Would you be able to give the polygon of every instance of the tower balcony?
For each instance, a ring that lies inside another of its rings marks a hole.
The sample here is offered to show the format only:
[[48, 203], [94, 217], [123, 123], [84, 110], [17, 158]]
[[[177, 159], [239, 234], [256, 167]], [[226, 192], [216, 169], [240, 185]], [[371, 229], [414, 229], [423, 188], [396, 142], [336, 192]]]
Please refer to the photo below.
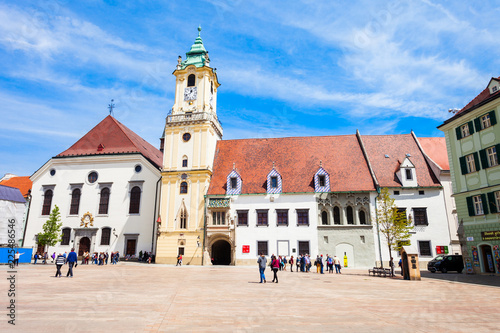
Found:
[[172, 115], [168, 115], [166, 119], [166, 126], [173, 126], [193, 124], [195, 123], [207, 121], [211, 122], [211, 123], [220, 136], [222, 136], [222, 128], [220, 124], [216, 115], [211, 113], [205, 112], [184, 112], [186, 113]]

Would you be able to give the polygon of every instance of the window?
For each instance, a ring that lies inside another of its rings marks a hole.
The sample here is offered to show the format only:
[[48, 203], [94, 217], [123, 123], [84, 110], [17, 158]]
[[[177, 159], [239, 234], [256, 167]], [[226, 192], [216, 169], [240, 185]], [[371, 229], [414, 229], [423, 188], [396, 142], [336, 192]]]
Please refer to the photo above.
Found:
[[318, 178], [319, 186], [322, 187], [326, 186], [326, 179], [325, 175], [319, 175]]
[[481, 129], [483, 129], [487, 128], [491, 126], [490, 116], [491, 115], [487, 114], [480, 117], [481, 127]]
[[56, 174], [56, 170], [55, 169], [51, 169], [50, 171], [50, 175], [53, 176]]
[[424, 190], [420, 190], [419, 193], [419, 195], [425, 195], [425, 191]]
[[184, 256], [184, 247], [179, 247], [178, 250], [178, 255]]
[[109, 245], [110, 243], [111, 228], [107, 227], [105, 228], [103, 228], [101, 232], [101, 245]]
[[109, 202], [110, 192], [109, 188], [106, 187], [101, 190], [100, 197], [99, 210], [99, 214], [108, 214], [108, 210]]
[[181, 181], [180, 188], [180, 194], [187, 194], [188, 192], [188, 186], [187, 182], [183, 181], [182, 183]]
[[184, 206], [181, 210], [179, 217], [179, 228], [182, 229], [186, 229], [187, 227], [187, 215], [185, 207]]
[[432, 253], [431, 248], [430, 241], [419, 241], [418, 244], [419, 244], [419, 248], [420, 256], [425, 257], [432, 257]]
[[494, 213], [500, 213], [500, 191], [496, 191], [488, 194], [492, 197], [490, 201], [491, 202], [493, 203], [493, 207], [491, 207], [492, 205], [490, 204], [490, 208], [495, 208], [490, 210]]
[[62, 230], [62, 234], [61, 245], [69, 245], [70, 241], [70, 237], [71, 229], [69, 228], [63, 228]]
[[[460, 162], [461, 171], [463, 175], [477, 171], [481, 168], [479, 160], [479, 156], [478, 152], [474, 152], [474, 153], [464, 156], [463, 156], [459, 158]], [[486, 155], [484, 151], [483, 150], [482, 156], [483, 154], [483, 164], [488, 162], [485, 161], [486, 157]]]
[[476, 170], [474, 156], [475, 155], [471, 154], [466, 156], [467, 170], [468, 173], [475, 172]]
[[366, 225], [367, 223], [366, 218], [366, 214], [364, 210], [360, 210], [358, 214], [359, 216], [359, 221], [360, 225]]
[[324, 210], [321, 214], [322, 225], [328, 225], [328, 213], [325, 211]]
[[188, 167], [188, 159], [186, 158], [185, 157], [182, 161], [182, 167]]
[[486, 149], [486, 153], [488, 158], [488, 166], [490, 167], [498, 165], [498, 157], [497, 153], [496, 148], [495, 146], [491, 147]]
[[237, 178], [235, 177], [231, 177], [230, 180], [231, 189], [236, 189], [237, 187]]
[[97, 172], [93, 171], [88, 174], [88, 182], [91, 184], [95, 183], [97, 181], [98, 177], [98, 176]]
[[309, 245], [309, 241], [299, 241], [298, 244], [299, 254], [303, 255], [311, 253], [310, 252]]
[[190, 140], [191, 136], [191, 134], [189, 133], [184, 133], [182, 137], [184, 142], [186, 142]]
[[268, 226], [268, 210], [257, 210], [257, 226]]
[[72, 191], [70, 210], [70, 215], [78, 215], [80, 199], [81, 195], [81, 190], [78, 188], [77, 188]]
[[333, 209], [333, 213], [334, 223], [335, 225], [339, 225], [341, 224], [340, 215], [340, 208], [337, 206], [336, 205]]
[[216, 211], [218, 212], [213, 212], [213, 217], [212, 224], [215, 225], [225, 225], [225, 217], [226, 213], [223, 211]]
[[280, 226], [288, 226], [288, 210], [286, 209], [278, 209], [277, 212], [277, 225]]
[[140, 173], [142, 170], [142, 166], [140, 165], [136, 165], [134, 169], [136, 173]]
[[329, 243], [329, 239], [328, 236], [324, 236], [324, 243], [327, 244]]
[[277, 188], [278, 186], [278, 180], [277, 176], [272, 176], [271, 179], [271, 188]]
[[365, 244], [365, 237], [366, 236], [362, 235], [360, 237], [360, 242], [363, 244]]
[[406, 180], [411, 180], [413, 179], [412, 174], [412, 170], [410, 169], [405, 169], [406, 176]]
[[347, 224], [353, 225], [354, 223], [353, 208], [350, 206], [349, 205], [346, 209]]
[[192, 74], [188, 76], [188, 80], [187, 85], [188, 87], [192, 87], [196, 85], [195, 84], [196, 79], [194, 74]]
[[470, 135], [469, 128], [468, 124], [465, 124], [461, 126], [461, 131], [462, 137], [466, 137]]
[[243, 226], [248, 226], [248, 210], [244, 210], [246, 211], [239, 210], [238, 212], [237, 210], [238, 221], [238, 225]]
[[45, 191], [44, 196], [44, 200], [42, 208], [42, 215], [50, 215], [51, 209], [51, 204], [53, 195], [53, 191], [50, 189], [49, 189]]
[[414, 218], [414, 224], [415, 226], [420, 225], [428, 225], [427, 215], [426, 210], [426, 208], [413, 208]]
[[399, 195], [400, 193], [400, 191], [396, 191], [396, 190], [392, 193], [395, 195]]
[[259, 255], [262, 254], [266, 256], [268, 255], [268, 242], [266, 241], [257, 241], [257, 250]]
[[482, 201], [482, 198], [479, 194], [478, 196], [474, 196], [473, 199], [474, 209], [475, 215], [484, 215], [484, 213]]
[[139, 186], [134, 186], [131, 190], [130, 195], [130, 199], [129, 214], [137, 214], [139, 213], [140, 205], [141, 194], [141, 190]]
[[308, 209], [298, 209], [297, 212], [297, 225], [309, 225], [309, 218]]

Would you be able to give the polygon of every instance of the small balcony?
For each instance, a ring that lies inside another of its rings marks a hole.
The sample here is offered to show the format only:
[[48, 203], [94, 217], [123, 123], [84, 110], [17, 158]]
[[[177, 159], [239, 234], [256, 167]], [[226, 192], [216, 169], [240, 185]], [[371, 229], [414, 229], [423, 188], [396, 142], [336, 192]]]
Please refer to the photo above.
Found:
[[220, 124], [216, 115], [206, 112], [184, 112], [186, 113], [172, 115], [168, 115], [166, 119], [166, 126], [173, 126], [181, 124], [188, 124], [203, 121], [210, 121], [213, 125], [220, 135], [222, 135], [222, 128]]

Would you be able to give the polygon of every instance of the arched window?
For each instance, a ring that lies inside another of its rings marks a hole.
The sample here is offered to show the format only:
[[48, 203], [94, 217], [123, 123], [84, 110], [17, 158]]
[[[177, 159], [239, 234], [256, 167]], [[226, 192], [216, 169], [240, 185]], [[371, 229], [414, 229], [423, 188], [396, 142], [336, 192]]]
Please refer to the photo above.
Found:
[[192, 87], [195, 86], [195, 76], [196, 75], [192, 74], [188, 76], [188, 81], [187, 85], [188, 87]]
[[180, 229], [186, 229], [187, 227], [187, 214], [185, 209], [184, 207], [181, 211], [179, 218], [180, 223], [179, 225]]
[[361, 225], [365, 225], [367, 224], [366, 219], [366, 215], [364, 211], [362, 210], [360, 210], [358, 216], [359, 214], [359, 221]]
[[101, 245], [109, 245], [110, 243], [111, 228], [107, 227], [105, 228], [103, 228], [101, 232]]
[[71, 228], [63, 228], [62, 231], [61, 245], [69, 245], [70, 241], [70, 238]]
[[328, 225], [328, 213], [325, 211], [323, 211], [321, 215], [322, 219], [322, 225]]
[[211, 92], [213, 95], [213, 82], [211, 82]]
[[353, 208], [350, 206], [349, 205], [346, 209], [347, 224], [354, 224]]
[[42, 210], [42, 215], [50, 215], [52, 198], [53, 196], [53, 191], [49, 189], [50, 190], [46, 190], [44, 194], [44, 200]]
[[141, 190], [139, 186], [134, 186], [136, 187], [133, 187], [130, 193], [130, 201], [129, 214], [137, 214], [139, 213], [140, 203], [141, 194]]
[[80, 199], [81, 195], [81, 190], [78, 188], [77, 188], [72, 191], [71, 203], [70, 208], [70, 215], [78, 215]]
[[334, 220], [334, 224], [339, 225], [341, 224], [340, 215], [340, 208], [337, 206], [335, 206], [333, 210]]
[[184, 194], [188, 193], [188, 186], [187, 181], [186, 183], [185, 181], [180, 184], [180, 194]]
[[108, 209], [109, 203], [110, 191], [108, 187], [101, 189], [100, 197], [99, 210], [99, 214], [108, 214]]

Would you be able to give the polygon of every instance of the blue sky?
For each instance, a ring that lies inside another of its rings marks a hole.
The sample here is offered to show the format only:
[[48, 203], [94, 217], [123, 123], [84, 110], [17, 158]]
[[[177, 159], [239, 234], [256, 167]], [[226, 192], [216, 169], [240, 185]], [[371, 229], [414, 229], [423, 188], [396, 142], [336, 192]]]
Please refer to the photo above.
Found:
[[500, 9], [493, 1], [324, 1], [253, 1], [249, 0], [165, 1], [98, 1], [41, 0], [37, 1], [0, 2], [0, 174], [30, 175], [52, 157], [65, 150], [106, 116], [111, 98], [115, 100], [114, 117], [158, 148], [166, 116], [172, 106], [175, 82], [173, 74], [178, 55], [184, 56], [196, 38], [198, 24], [202, 27], [201, 36], [222, 84], [218, 91], [218, 114], [224, 129], [224, 139], [267, 137], [354, 134], [357, 128], [363, 135], [408, 133], [413, 129], [418, 136], [444, 136], [436, 127], [449, 117], [448, 109], [462, 107], [484, 89], [491, 77], [500, 75], [500, 51], [497, 25]]

